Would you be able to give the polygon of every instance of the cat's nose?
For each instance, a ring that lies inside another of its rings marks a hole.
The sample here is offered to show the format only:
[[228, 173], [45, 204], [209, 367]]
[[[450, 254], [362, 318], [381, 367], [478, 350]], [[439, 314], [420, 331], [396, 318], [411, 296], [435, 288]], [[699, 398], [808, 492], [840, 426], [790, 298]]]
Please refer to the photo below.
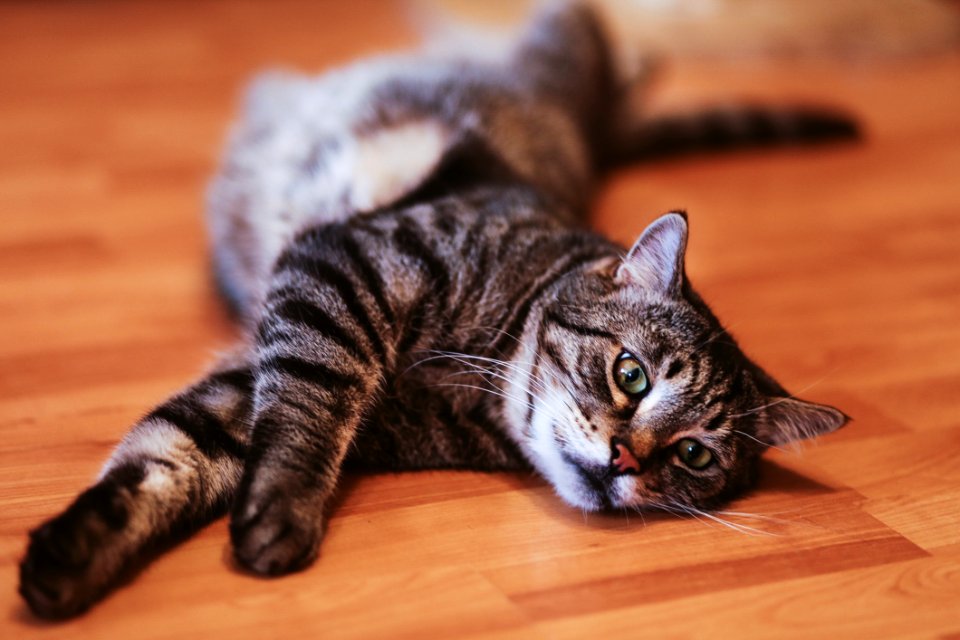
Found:
[[611, 438], [611, 452], [610, 469], [615, 475], [632, 474], [640, 473], [641, 467], [628, 442], [618, 437]]

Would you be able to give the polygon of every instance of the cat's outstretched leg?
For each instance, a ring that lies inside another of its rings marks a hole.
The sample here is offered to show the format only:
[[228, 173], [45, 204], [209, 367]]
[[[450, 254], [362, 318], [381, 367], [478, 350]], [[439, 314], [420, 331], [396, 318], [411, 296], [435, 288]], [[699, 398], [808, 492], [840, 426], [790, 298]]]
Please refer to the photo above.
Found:
[[[396, 358], [394, 315], [379, 260], [388, 253], [385, 247], [358, 244], [341, 225], [306, 233], [278, 262], [257, 336], [257, 374], [252, 441], [229, 526], [237, 562], [258, 574], [275, 575], [298, 570], [310, 564], [316, 556], [324, 527], [325, 508], [339, 477], [342, 465], [365, 412], [372, 406], [383, 379]], [[415, 292], [417, 285], [413, 273], [408, 272], [408, 289]], [[409, 242], [421, 243], [415, 236]]]
[[229, 359], [210, 375], [162, 404], [135, 425], [106, 464], [97, 483], [82, 493], [65, 511], [32, 531], [26, 555], [21, 564], [19, 591], [36, 614], [49, 618], [63, 618], [78, 614], [102, 597], [109, 589], [142, 564], [159, 547], [193, 531], [224, 512], [236, 489], [248, 441], [248, 418], [253, 379], [249, 366]]

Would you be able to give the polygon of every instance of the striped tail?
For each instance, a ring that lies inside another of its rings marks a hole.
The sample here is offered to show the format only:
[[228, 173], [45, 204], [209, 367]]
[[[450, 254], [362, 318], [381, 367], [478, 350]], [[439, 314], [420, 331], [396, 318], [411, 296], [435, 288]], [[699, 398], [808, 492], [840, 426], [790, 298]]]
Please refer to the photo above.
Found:
[[224, 367], [157, 407], [133, 427], [106, 464], [97, 483], [81, 494], [65, 511], [32, 531], [27, 552], [21, 563], [19, 591], [36, 614], [46, 618], [64, 618], [79, 614], [106, 594], [116, 584], [136, 572], [163, 547], [196, 530], [225, 511], [239, 482], [248, 438], [247, 421], [253, 382], [251, 371], [245, 365]]
[[687, 154], [710, 153], [740, 149], [782, 146], [798, 146], [860, 139], [862, 134], [859, 126], [853, 118], [843, 112], [820, 107], [804, 106], [775, 107], [749, 104], [745, 105], [716, 106], [689, 112], [653, 116], [644, 120], [628, 134], [609, 142], [608, 164], [617, 165]]

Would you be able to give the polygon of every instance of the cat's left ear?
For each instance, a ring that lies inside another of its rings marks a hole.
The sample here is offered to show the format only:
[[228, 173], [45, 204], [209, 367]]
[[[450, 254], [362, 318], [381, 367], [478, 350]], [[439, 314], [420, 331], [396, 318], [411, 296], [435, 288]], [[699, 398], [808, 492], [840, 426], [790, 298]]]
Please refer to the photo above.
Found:
[[851, 419], [845, 414], [832, 406], [784, 397], [773, 397], [764, 409], [764, 417], [759, 423], [757, 429], [757, 438], [766, 443], [777, 446], [788, 444], [799, 440], [812, 438], [835, 431], [845, 425]]
[[672, 212], [662, 216], [649, 225], [630, 250], [615, 272], [615, 278], [618, 283], [632, 284], [670, 296], [680, 296], [684, 274], [684, 259], [688, 230], [686, 212]]

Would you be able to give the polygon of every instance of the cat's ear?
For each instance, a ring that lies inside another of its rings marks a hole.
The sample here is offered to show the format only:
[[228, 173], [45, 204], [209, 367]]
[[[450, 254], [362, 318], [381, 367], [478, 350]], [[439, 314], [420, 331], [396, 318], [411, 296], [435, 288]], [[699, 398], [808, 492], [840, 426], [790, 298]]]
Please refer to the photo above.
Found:
[[615, 272], [615, 278], [618, 283], [631, 284], [668, 295], [676, 296], [680, 295], [684, 274], [684, 257], [687, 241], [687, 221], [685, 212], [672, 212], [662, 216], [649, 225], [635, 243]]
[[848, 416], [834, 407], [787, 397], [773, 397], [764, 409], [764, 418], [758, 423], [757, 436], [759, 440], [772, 445], [779, 446], [833, 432], [846, 424], [849, 420]]

